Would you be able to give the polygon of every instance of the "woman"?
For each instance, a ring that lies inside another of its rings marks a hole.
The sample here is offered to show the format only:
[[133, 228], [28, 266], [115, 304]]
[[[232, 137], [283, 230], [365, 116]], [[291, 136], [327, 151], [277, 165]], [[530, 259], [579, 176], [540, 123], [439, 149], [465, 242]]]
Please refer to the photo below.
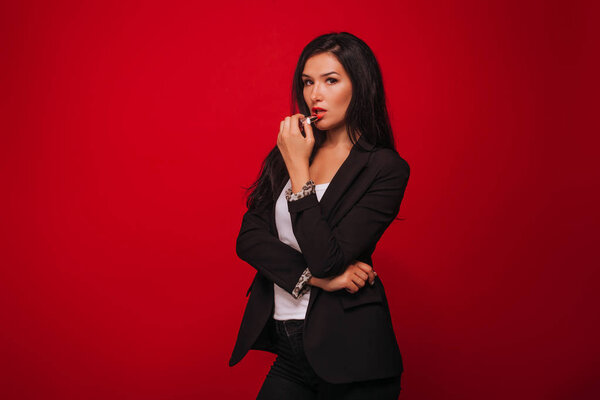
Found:
[[[396, 152], [387, 112], [380, 68], [370, 48], [356, 36], [344, 32], [322, 35], [310, 42], [301, 53], [294, 76], [292, 92], [292, 111], [301, 111], [281, 121], [276, 145], [264, 161], [258, 180], [252, 184], [236, 245], [237, 255], [257, 270], [247, 294], [251, 292], [229, 365], [234, 366], [252, 348], [278, 354], [258, 393], [258, 399], [398, 399], [403, 368], [383, 285], [372, 268], [371, 256], [380, 237], [397, 215], [409, 176], [409, 165]], [[308, 121], [299, 126], [301, 116], [315, 114], [318, 118], [313, 127]]]

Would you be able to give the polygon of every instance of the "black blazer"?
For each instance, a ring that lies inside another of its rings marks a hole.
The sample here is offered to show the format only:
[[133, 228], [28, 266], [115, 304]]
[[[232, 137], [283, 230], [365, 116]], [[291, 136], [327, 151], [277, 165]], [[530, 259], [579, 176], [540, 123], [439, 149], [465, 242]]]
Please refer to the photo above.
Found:
[[[315, 193], [288, 204], [293, 231], [302, 253], [279, 240], [275, 223], [275, 201], [268, 211], [248, 211], [244, 214], [236, 245], [237, 255], [257, 270], [247, 294], [251, 292], [228, 366], [236, 365], [251, 348], [276, 353], [273, 338], [274, 282], [291, 294], [307, 265], [313, 276], [320, 278], [334, 276], [343, 272], [349, 264], [357, 260], [373, 265], [371, 256], [379, 239], [398, 213], [410, 173], [409, 164], [392, 149], [374, 147], [362, 134], [332, 179], [319, 202]], [[367, 284], [355, 294], [342, 290], [328, 292], [316, 287], [311, 287], [309, 302], [304, 322], [304, 348], [307, 358], [317, 375], [330, 383], [341, 383], [397, 376], [403, 372], [402, 361], [393, 329], [389, 308], [382, 281], [376, 277], [374, 286]], [[274, 195], [279, 196], [283, 186]]]

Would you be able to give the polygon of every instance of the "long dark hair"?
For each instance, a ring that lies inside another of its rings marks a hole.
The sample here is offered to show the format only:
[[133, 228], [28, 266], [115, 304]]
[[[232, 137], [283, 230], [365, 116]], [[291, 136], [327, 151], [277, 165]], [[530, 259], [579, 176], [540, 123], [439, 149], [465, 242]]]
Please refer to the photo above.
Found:
[[[299, 58], [294, 74], [292, 88], [291, 115], [298, 113], [309, 116], [311, 113], [304, 99], [302, 75], [306, 61], [311, 57], [326, 52], [333, 54], [344, 68], [351, 80], [352, 88], [352, 97], [345, 115], [348, 136], [352, 144], [356, 144], [359, 135], [365, 135], [365, 139], [377, 147], [396, 149], [386, 105], [382, 76], [379, 65], [372, 51], [367, 44], [357, 37], [347, 32], [335, 32], [322, 35], [312, 40], [303, 50]], [[261, 209], [269, 207], [278, 198], [277, 190], [281, 188], [289, 178], [286, 165], [276, 144], [263, 161], [257, 180], [249, 187], [245, 188], [247, 196], [246, 204], [248, 209], [256, 208]], [[313, 126], [315, 142], [309, 161], [310, 165], [317, 151], [325, 139], [326, 133]]]

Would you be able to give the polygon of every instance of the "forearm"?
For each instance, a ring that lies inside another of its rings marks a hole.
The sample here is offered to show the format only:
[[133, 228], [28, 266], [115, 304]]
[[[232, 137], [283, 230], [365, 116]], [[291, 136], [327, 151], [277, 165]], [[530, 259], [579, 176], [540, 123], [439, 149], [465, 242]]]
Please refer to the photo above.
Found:
[[322, 289], [326, 288], [325, 287], [326, 281], [330, 280], [326, 278], [319, 278], [312, 276], [307, 282], [308, 285], [318, 287]]
[[320, 278], [317, 278], [313, 276], [307, 281], [307, 285], [308, 284], [312, 286], [320, 287], [319, 282]]
[[248, 263], [269, 280], [275, 283], [294, 296], [294, 290], [307, 265], [302, 253], [282, 242], [268, 230], [269, 223], [266, 214], [255, 211], [247, 211], [244, 215], [236, 244], [236, 252], [239, 258]]

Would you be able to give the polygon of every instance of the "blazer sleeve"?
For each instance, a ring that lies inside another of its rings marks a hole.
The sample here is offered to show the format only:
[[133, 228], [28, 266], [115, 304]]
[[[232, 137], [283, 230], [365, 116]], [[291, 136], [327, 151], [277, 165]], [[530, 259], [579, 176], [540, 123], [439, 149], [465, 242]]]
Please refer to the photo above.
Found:
[[[410, 172], [409, 164], [394, 152], [394, 156], [386, 157], [366, 192], [336, 226], [330, 227], [322, 214], [315, 192], [296, 201], [288, 201], [288, 208], [291, 215], [292, 228], [312, 276], [322, 278], [339, 275], [344, 272], [347, 266], [370, 249], [374, 249], [381, 236], [397, 215], [407, 184]], [[378, 154], [378, 158], [384, 155]]]
[[247, 211], [243, 217], [241, 227], [236, 242], [236, 252], [239, 258], [248, 263], [269, 280], [275, 283], [296, 298], [306, 293], [309, 287], [306, 283], [309, 277], [306, 261], [301, 253], [292, 247], [280, 241], [278, 237], [272, 234], [269, 228], [268, 211], [260, 211], [253, 209]]

